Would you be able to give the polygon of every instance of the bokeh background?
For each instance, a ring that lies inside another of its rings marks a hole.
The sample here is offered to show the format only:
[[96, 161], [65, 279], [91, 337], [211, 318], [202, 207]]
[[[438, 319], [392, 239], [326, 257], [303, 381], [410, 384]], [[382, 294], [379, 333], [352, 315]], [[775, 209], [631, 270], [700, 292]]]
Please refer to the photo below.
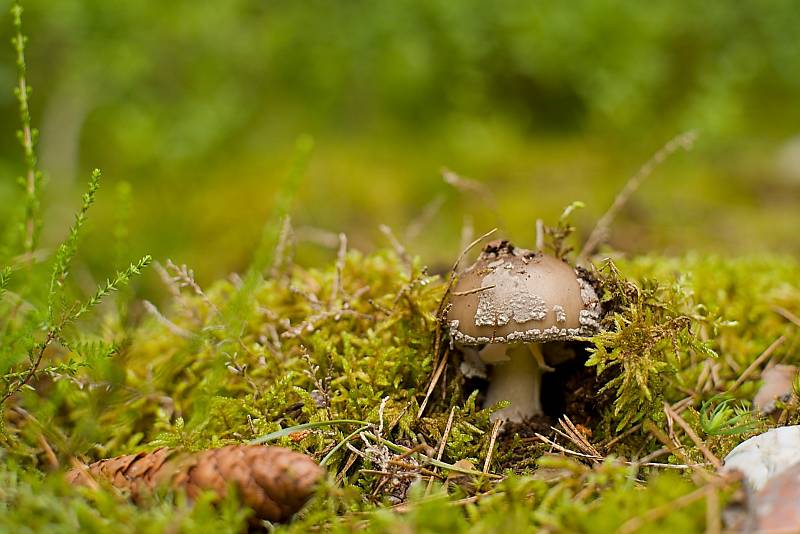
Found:
[[[494, 0], [394, 0], [390, 2], [278, 0], [187, 1], [28, 0], [24, 3], [34, 121], [41, 130], [40, 157], [47, 179], [45, 244], [53, 244], [65, 234], [91, 168], [101, 167], [106, 177], [82, 252], [89, 272], [100, 278], [113, 262], [118, 220], [130, 218], [126, 247], [131, 257], [148, 253], [192, 266], [199, 280], [208, 281], [245, 267], [269, 215], [274, 193], [290, 167], [297, 138], [312, 135], [316, 146], [292, 213], [298, 239], [297, 261], [313, 265], [336, 255], [329, 243], [336, 232], [347, 232], [351, 245], [367, 250], [387, 243], [378, 226], [388, 224], [406, 247], [432, 265], [449, 264], [458, 252], [465, 223], [479, 234], [498, 224], [519, 244], [531, 245], [537, 217], [552, 221], [574, 199], [587, 203], [574, 219], [584, 238], [629, 176], [668, 139], [687, 129], [699, 134], [693, 151], [675, 155], [646, 182], [614, 224], [612, 246], [630, 253], [798, 254], [800, 219], [800, 8], [795, 0], [744, 0], [733, 2], [606, 0]], [[6, 226], [21, 204], [14, 178], [21, 173], [12, 47], [0, 47], [0, 219]], [[456, 188], [441, 179], [444, 166], [479, 184], [478, 188]], [[0, 38], [8, 44], [12, 30], [7, 0], [0, 0]]]

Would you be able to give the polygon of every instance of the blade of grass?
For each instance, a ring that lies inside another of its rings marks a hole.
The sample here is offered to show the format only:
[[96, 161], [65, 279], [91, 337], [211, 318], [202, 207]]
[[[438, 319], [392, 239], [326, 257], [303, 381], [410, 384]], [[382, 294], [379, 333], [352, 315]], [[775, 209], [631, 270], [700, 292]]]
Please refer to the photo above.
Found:
[[325, 466], [335, 453], [342, 448], [354, 437], [361, 432], [368, 428], [368, 424], [357, 429], [349, 434], [330, 451], [320, 462], [320, 466]]
[[278, 439], [303, 430], [321, 428], [332, 426], [347, 424], [357, 424], [365, 427], [371, 424], [368, 422], [359, 420], [343, 419], [306, 423], [285, 428], [259, 437], [249, 442], [249, 444], [261, 444]]

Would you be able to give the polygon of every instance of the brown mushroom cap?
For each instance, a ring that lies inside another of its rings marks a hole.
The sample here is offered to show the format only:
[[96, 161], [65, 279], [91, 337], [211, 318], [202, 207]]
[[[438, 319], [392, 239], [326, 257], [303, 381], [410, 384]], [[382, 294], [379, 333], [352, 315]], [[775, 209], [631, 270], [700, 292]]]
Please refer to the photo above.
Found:
[[593, 287], [565, 262], [545, 254], [517, 248], [506, 241], [498, 241], [487, 244], [476, 262], [463, 273], [454, 287], [447, 318], [450, 328], [451, 339], [463, 345], [479, 345], [487, 343], [534, 343], [568, 339], [595, 334], [599, 327], [600, 304]]

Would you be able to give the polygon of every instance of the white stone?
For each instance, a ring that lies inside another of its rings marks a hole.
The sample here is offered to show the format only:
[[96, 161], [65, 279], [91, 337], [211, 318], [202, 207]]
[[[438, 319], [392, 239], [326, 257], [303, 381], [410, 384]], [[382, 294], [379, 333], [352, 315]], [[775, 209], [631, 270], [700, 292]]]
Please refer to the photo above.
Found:
[[800, 425], [776, 428], [749, 439], [738, 445], [724, 459], [723, 471], [738, 470], [742, 472], [746, 480], [754, 489], [759, 490], [771, 479], [800, 461]]

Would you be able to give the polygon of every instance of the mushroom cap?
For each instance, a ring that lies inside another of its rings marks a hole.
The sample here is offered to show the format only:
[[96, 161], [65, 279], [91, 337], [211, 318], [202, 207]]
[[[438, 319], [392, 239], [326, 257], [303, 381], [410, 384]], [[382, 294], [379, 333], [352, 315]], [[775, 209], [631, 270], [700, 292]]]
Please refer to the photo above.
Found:
[[463, 345], [471, 346], [489, 343], [533, 343], [571, 339], [594, 334], [599, 328], [600, 304], [592, 285], [580, 276], [576, 270], [562, 260], [542, 253], [516, 248], [507, 241], [495, 241], [486, 246], [475, 263], [462, 273], [453, 290], [447, 317], [452, 340]]

